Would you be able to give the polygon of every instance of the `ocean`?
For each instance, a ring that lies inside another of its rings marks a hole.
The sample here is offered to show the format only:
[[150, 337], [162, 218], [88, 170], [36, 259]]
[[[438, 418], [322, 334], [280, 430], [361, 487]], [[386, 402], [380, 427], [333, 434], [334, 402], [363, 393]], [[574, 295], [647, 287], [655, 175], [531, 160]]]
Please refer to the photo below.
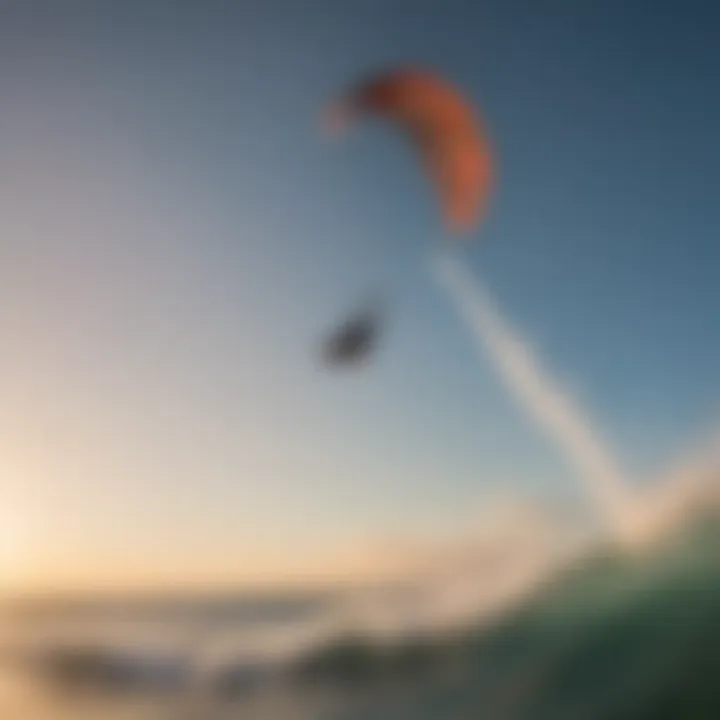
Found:
[[632, 718], [698, 720], [720, 718], [720, 523], [716, 518], [696, 518], [675, 535], [639, 556], [627, 556], [608, 546], [599, 546], [551, 573], [505, 612], [486, 619], [434, 627], [431, 633], [410, 630], [391, 638], [337, 623], [348, 603], [347, 593], [275, 597], [168, 598], [133, 602], [108, 601], [18, 603], [5, 611], [0, 716], [4, 720], [218, 719], [269, 720], [470, 720], [578, 720]]

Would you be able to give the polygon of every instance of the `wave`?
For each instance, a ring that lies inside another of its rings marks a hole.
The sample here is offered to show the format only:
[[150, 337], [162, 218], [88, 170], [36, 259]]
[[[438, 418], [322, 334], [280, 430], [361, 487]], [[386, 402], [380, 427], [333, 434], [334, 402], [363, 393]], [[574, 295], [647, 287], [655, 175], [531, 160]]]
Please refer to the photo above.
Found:
[[438, 694], [453, 677], [456, 699], [492, 708], [487, 717], [517, 717], [511, 707], [571, 707], [572, 701], [610, 705], [618, 712], [630, 701], [652, 705], [663, 689], [662, 680], [692, 661], [714, 667], [708, 644], [715, 634], [720, 596], [720, 530], [716, 485], [706, 472], [706, 479], [672, 483], [652, 494], [663, 502], [648, 502], [663, 529], [641, 552], [628, 553], [607, 538], [556, 530], [553, 517], [531, 505], [517, 504], [493, 513], [506, 518], [480, 537], [467, 537], [414, 561], [398, 582], [323, 600], [316, 610], [262, 624], [252, 620], [239, 630], [228, 623], [216, 637], [190, 633], [175, 643], [112, 641], [98, 637], [91, 643], [74, 640], [36, 645], [23, 659], [35, 674], [54, 683], [126, 693], [199, 693], [218, 698], [246, 700], [269, 688], [289, 688], [304, 697], [318, 690], [357, 694], [385, 703], [391, 695], [415, 704]]

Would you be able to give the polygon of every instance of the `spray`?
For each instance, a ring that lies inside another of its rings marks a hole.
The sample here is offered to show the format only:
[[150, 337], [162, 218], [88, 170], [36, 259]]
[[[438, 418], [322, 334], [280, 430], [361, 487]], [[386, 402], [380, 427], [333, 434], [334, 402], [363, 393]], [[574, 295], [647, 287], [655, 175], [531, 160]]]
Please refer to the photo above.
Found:
[[446, 256], [434, 262], [434, 268], [442, 285], [447, 288], [478, 343], [489, 356], [505, 384], [527, 414], [544, 434], [555, 441], [566, 462], [578, 472], [603, 514], [603, 518], [609, 525], [615, 539], [632, 542], [635, 527], [633, 506], [628, 485], [612, 454], [596, 432], [590, 421], [573, 400], [568, 391], [561, 388], [539, 361], [529, 344], [522, 339], [496, 308], [487, 290], [479, 283], [471, 278], [458, 261]]

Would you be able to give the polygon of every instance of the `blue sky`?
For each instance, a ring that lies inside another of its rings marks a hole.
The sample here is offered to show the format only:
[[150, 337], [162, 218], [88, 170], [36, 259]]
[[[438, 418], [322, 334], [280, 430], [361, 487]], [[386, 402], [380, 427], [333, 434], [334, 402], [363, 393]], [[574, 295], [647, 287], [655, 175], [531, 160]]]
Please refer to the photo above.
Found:
[[[141, 578], [211, 568], [234, 580], [363, 539], [454, 521], [496, 487], [552, 497], [582, 497], [572, 473], [505, 392], [490, 365], [477, 357], [466, 329], [428, 272], [427, 255], [442, 239], [441, 224], [430, 188], [406, 147], [381, 127], [369, 126], [339, 145], [326, 142], [318, 129], [318, 114], [331, 95], [365, 71], [408, 60], [435, 67], [465, 88], [483, 110], [496, 147], [500, 185], [489, 220], [464, 256], [493, 291], [502, 309], [582, 402], [633, 476], [652, 476], [717, 419], [720, 357], [719, 204], [714, 201], [720, 170], [717, 27], [720, 12], [712, 2], [615, 1], [481, 2], [139, 2], [5, 2], [0, 5], [0, 88], [4, 118], [0, 126], [0, 207], [5, 224], [0, 253], [0, 325], [6, 338], [0, 364], [6, 504], [24, 530], [27, 573], [35, 578], [64, 562], [84, 578], [115, 563]], [[325, 373], [315, 360], [319, 338], [377, 287], [391, 299], [388, 333], [372, 367], [347, 377]]]

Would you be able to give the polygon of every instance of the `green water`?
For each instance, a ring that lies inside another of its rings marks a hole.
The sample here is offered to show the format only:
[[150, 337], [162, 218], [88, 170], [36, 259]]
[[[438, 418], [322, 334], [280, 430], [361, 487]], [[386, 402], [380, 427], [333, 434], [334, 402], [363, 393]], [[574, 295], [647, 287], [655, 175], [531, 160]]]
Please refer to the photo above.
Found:
[[436, 661], [445, 668], [444, 679], [415, 686], [385, 710], [379, 703], [374, 712], [364, 715], [350, 711], [336, 717], [411, 718], [488, 718], [492, 720], [575, 720], [639, 718], [646, 719], [710, 720], [720, 718], [720, 524], [703, 520], [683, 535], [655, 549], [649, 556], [632, 560], [610, 553], [596, 555], [547, 587], [518, 613], [490, 630], [460, 637], [436, 649]]

